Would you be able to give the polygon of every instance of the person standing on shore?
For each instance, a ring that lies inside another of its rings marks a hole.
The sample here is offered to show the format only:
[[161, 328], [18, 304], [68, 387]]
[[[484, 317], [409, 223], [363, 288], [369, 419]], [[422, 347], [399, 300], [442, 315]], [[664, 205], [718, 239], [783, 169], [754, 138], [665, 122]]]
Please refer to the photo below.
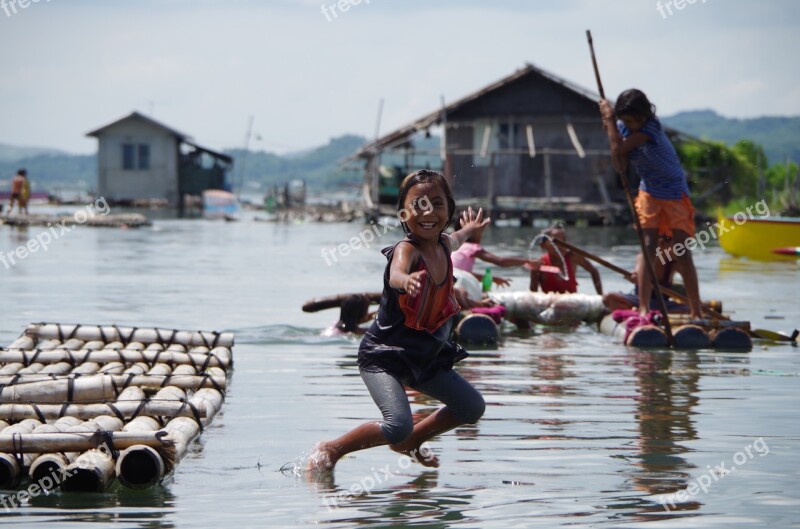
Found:
[[24, 209], [25, 214], [28, 215], [28, 199], [30, 195], [30, 184], [27, 178], [27, 172], [24, 168], [19, 170], [12, 180], [11, 187], [11, 195], [9, 207], [9, 215], [13, 210], [15, 201], [17, 202], [19, 214], [22, 214]]

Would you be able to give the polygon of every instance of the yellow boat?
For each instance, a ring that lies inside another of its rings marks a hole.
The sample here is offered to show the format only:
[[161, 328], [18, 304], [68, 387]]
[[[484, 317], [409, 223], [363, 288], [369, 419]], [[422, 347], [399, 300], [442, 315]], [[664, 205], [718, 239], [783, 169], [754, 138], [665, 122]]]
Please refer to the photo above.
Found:
[[800, 218], [790, 217], [748, 218], [743, 213], [730, 217], [719, 217], [718, 237], [722, 248], [732, 255], [758, 260], [795, 260], [798, 256], [775, 253], [776, 249], [800, 246]]

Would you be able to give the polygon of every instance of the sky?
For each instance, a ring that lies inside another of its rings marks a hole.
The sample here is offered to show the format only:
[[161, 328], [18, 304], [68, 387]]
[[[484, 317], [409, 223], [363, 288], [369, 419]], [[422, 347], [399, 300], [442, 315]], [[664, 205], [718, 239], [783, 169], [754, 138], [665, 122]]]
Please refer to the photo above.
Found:
[[441, 96], [452, 102], [530, 63], [595, 92], [595, 82], [584, 31], [591, 28], [605, 87], [609, 97], [634, 86], [645, 91], [663, 116], [686, 110], [712, 109], [725, 116], [743, 118], [767, 115], [800, 116], [800, 0], [595, 0], [37, 0], [0, 0], [0, 143], [54, 148], [77, 153], [95, 153], [97, 142], [84, 134], [137, 110], [192, 136], [199, 143], [213, 149], [243, 148], [250, 115], [254, 118], [252, 149], [286, 152], [316, 147], [346, 132], [374, 137], [380, 99], [384, 100], [380, 131], [386, 133], [440, 107]]

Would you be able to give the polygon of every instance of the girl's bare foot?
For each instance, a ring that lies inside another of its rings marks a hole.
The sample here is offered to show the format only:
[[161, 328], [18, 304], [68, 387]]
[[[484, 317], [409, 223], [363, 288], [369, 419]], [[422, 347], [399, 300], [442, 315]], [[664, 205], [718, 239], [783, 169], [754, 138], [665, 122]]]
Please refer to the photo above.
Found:
[[389, 446], [394, 451], [406, 455], [413, 461], [417, 462], [426, 467], [439, 468], [439, 462], [438, 458], [428, 446], [420, 445], [415, 446], [411, 443], [403, 442]]
[[338, 459], [335, 454], [335, 448], [331, 442], [318, 442], [311, 450], [307, 458], [305, 470], [312, 473], [329, 472], [333, 469]]

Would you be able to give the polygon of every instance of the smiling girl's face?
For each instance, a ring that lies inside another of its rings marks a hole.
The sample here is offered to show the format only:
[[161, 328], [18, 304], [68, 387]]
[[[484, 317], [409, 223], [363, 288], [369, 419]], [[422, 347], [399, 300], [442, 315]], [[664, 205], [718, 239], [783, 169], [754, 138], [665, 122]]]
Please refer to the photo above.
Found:
[[437, 241], [444, 228], [449, 220], [449, 213], [446, 195], [441, 186], [435, 183], [420, 183], [409, 189], [405, 199], [404, 206], [407, 218], [406, 223], [410, 232], [417, 238], [424, 240], [430, 240]]

